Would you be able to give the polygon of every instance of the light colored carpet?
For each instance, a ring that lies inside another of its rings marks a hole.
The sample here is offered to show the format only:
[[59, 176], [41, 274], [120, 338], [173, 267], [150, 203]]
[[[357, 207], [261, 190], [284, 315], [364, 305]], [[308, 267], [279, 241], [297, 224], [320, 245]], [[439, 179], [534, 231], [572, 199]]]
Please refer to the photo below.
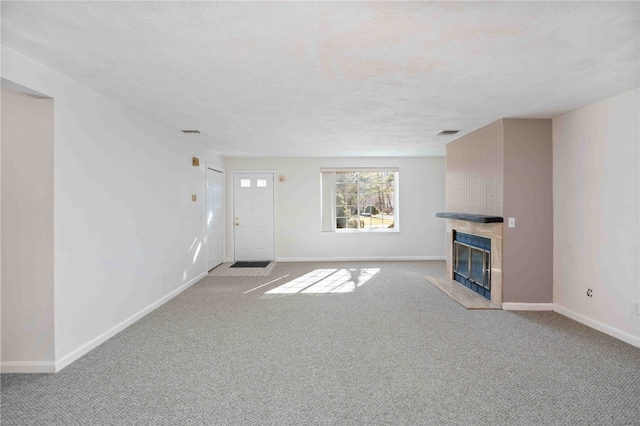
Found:
[[[521, 312], [465, 310], [422, 277], [444, 274], [444, 262], [365, 262], [357, 263], [277, 263], [269, 277], [207, 277], [56, 375], [2, 375], [1, 425], [351, 425], [633, 425], [640, 420], [640, 350], [552, 312]], [[263, 297], [273, 289], [278, 297]], [[344, 280], [347, 274], [353, 278], [352, 286]]]
[[224, 263], [216, 267], [209, 272], [208, 276], [230, 276], [240, 277], [263, 276], [269, 276], [275, 265], [275, 262], [271, 262], [266, 267], [262, 268], [251, 268], [247, 267], [237, 268], [231, 268], [232, 263]]

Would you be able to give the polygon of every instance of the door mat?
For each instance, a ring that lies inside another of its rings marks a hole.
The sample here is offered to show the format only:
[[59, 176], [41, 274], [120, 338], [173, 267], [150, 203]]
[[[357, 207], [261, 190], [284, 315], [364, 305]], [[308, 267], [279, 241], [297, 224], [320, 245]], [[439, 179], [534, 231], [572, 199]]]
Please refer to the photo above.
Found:
[[261, 276], [269, 276], [275, 266], [275, 262], [270, 262], [267, 267], [239, 267], [231, 268], [232, 263], [224, 263], [211, 270], [208, 274], [209, 276], [222, 277], [238, 277]]
[[270, 261], [239, 261], [234, 263], [234, 264], [229, 267], [233, 268], [266, 268], [270, 263]]

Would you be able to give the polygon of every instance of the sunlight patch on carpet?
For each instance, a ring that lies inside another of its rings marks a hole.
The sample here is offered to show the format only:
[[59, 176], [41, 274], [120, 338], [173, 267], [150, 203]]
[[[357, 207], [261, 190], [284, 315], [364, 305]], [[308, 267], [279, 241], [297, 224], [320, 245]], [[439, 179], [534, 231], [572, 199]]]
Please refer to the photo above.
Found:
[[362, 286], [381, 270], [378, 268], [357, 268], [353, 269], [317, 269], [311, 272], [266, 292], [265, 295], [302, 294], [336, 294], [353, 292], [358, 288]]

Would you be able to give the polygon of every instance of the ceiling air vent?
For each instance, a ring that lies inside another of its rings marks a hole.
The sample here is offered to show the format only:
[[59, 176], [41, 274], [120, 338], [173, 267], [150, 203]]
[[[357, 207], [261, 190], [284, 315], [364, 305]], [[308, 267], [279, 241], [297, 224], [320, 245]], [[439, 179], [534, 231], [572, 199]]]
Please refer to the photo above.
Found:
[[182, 131], [185, 134], [200, 134], [202, 133], [198, 130], [194, 130], [184, 129], [180, 131]]
[[436, 134], [439, 135], [443, 135], [441, 136], [449, 135], [453, 135], [458, 133], [460, 131], [458, 130], [443, 130]]

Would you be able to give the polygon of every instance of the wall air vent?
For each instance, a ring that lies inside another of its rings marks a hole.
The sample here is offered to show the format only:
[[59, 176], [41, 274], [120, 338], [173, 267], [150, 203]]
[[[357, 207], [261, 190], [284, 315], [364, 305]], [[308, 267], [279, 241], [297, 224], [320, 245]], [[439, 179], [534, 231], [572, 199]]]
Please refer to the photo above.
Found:
[[459, 130], [443, 130], [441, 131], [440, 132], [436, 134], [442, 136], [449, 135], [453, 135], [459, 132]]
[[180, 130], [185, 134], [200, 134], [202, 133], [198, 130], [182, 129], [184, 130]]

